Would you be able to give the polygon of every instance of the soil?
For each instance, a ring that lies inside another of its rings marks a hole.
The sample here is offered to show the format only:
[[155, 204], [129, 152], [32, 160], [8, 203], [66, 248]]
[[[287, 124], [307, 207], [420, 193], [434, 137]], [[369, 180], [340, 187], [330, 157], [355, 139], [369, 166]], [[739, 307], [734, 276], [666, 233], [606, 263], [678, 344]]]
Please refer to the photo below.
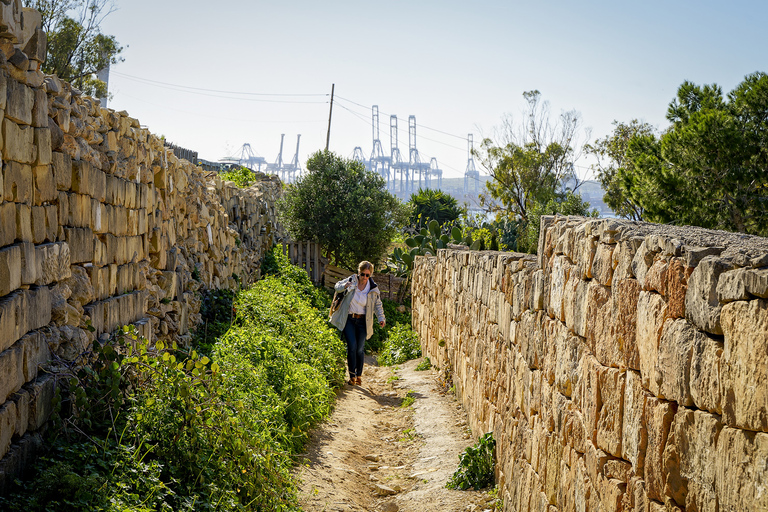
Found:
[[301, 506], [306, 512], [325, 511], [423, 512], [468, 511], [493, 511], [497, 504], [488, 491], [460, 491], [448, 489], [444, 486], [458, 466], [459, 456], [472, 442], [464, 411], [435, 370], [414, 371], [421, 359], [410, 361], [398, 367], [378, 367], [373, 359], [367, 359], [362, 386], [345, 385], [338, 393], [335, 410], [329, 420], [314, 431], [303, 460], [297, 471]]

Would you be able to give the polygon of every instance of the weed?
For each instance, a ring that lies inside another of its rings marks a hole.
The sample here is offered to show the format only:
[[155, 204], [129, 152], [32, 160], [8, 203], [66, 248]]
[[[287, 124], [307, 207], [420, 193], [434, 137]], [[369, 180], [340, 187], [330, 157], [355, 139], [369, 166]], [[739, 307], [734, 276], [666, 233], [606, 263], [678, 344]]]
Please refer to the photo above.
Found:
[[421, 356], [421, 349], [418, 334], [412, 330], [409, 326], [402, 324], [397, 324], [391, 329], [389, 338], [385, 342], [383, 347], [379, 355], [379, 364], [387, 366], [397, 364], [401, 364], [411, 359], [417, 358]]
[[409, 390], [406, 394], [406, 396], [404, 397], [400, 406], [401, 408], [405, 408], [409, 407], [414, 404], [415, 399], [413, 390]]
[[485, 488], [494, 483], [494, 460], [495, 442], [491, 431], [482, 436], [474, 446], [470, 446], [460, 455], [458, 468], [446, 485], [447, 488], [463, 490], [473, 489], [477, 490]]
[[425, 356], [423, 361], [416, 366], [415, 371], [423, 371], [428, 370], [432, 368], [432, 365], [430, 360], [428, 356]]

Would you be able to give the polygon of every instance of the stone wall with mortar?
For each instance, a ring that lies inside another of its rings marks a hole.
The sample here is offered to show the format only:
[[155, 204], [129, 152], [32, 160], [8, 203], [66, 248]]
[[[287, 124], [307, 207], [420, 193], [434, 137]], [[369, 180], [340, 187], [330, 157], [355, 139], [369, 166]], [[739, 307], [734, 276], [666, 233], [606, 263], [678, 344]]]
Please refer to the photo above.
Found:
[[110, 111], [56, 77], [42, 75], [39, 66], [45, 55], [45, 35], [39, 28], [39, 13], [21, 7], [19, 0], [0, 0], [0, 149], [3, 161], [0, 176], [0, 488], [7, 478], [15, 476], [43, 442], [40, 434], [50, 413], [56, 375], [41, 368], [80, 360], [96, 338], [105, 338], [121, 325], [133, 324], [148, 338], [188, 342], [190, 328], [200, 321], [201, 288], [236, 288], [258, 278], [260, 258], [274, 243], [277, 229], [273, 205], [282, 188], [278, 179], [261, 175], [258, 184], [243, 190], [173, 155], [173, 151], [125, 112]]
[[545, 216], [542, 221], [538, 255], [442, 250], [434, 257], [416, 259], [413, 281], [413, 325], [421, 337], [423, 351], [436, 365], [451, 369], [456, 390], [468, 412], [474, 434], [493, 431], [497, 444], [497, 474], [507, 511], [726, 512], [768, 510], [768, 239], [687, 227], [680, 228], [624, 221]]

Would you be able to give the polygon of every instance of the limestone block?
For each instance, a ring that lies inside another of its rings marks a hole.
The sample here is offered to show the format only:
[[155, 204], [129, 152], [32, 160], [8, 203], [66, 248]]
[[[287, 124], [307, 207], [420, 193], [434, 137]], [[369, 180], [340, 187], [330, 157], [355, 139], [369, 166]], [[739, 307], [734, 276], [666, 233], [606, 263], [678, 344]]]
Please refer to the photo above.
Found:
[[0, 246], [9, 245], [16, 239], [16, 208], [15, 203], [9, 202], [0, 203]]
[[23, 310], [25, 303], [25, 295], [23, 291], [17, 291], [0, 298], [0, 353], [15, 343], [26, 331], [20, 333], [25, 318]]
[[19, 344], [15, 344], [1, 353], [0, 354], [0, 375], [3, 375], [3, 379], [0, 379], [0, 403], [5, 402], [10, 395], [18, 391], [24, 383], [23, 366], [23, 347]]
[[626, 377], [624, 371], [613, 368], [600, 369], [598, 376], [598, 384], [600, 400], [599, 409], [597, 420], [596, 441], [598, 447], [608, 453], [618, 458], [622, 455], [623, 407], [624, 392]]
[[592, 348], [597, 359], [603, 366], [620, 367], [625, 366], [625, 356], [616, 333], [615, 325], [617, 320], [612, 313], [616, 308], [610, 288], [593, 281], [590, 285], [587, 312], [587, 327], [586, 336], [588, 345]]
[[588, 237], [582, 234], [575, 242], [575, 250], [574, 261], [576, 264], [578, 271], [579, 277], [583, 279], [590, 279], [593, 277], [592, 272], [592, 268], [598, 244], [598, 239], [595, 237]]
[[32, 331], [20, 339], [18, 343], [23, 347], [23, 378], [24, 382], [32, 381], [37, 375], [40, 367], [51, 360], [51, 353], [46, 338], [37, 331]]
[[35, 165], [49, 165], [52, 161], [52, 154], [51, 133], [48, 127], [43, 128], [34, 128], [34, 138], [37, 151]]
[[3, 197], [5, 201], [11, 201], [19, 203], [31, 203], [33, 191], [32, 174], [30, 167], [16, 162], [5, 162], [3, 166]]
[[16, 240], [23, 242], [33, 242], [34, 240], [32, 228], [32, 208], [27, 204], [15, 203], [16, 209]]
[[540, 269], [534, 271], [532, 279], [532, 298], [531, 309], [536, 310], [541, 310], [544, 308], [545, 282], [544, 271]]
[[45, 211], [46, 223], [46, 234], [45, 239], [51, 242], [57, 241], [58, 237], [59, 224], [58, 209], [56, 205], [48, 205], [43, 207]]
[[647, 495], [652, 499], [659, 501], [664, 501], [664, 490], [668, 470], [663, 463], [664, 459], [663, 454], [666, 445], [675, 411], [672, 403], [650, 396], [646, 401], [645, 417], [647, 432], [647, 446], [644, 467], [644, 474]]
[[559, 392], [567, 397], [571, 397], [573, 392], [579, 381], [579, 369], [585, 350], [584, 344], [580, 338], [568, 332], [564, 329], [559, 329], [555, 337], [556, 350], [555, 385]]
[[723, 343], [697, 330], [694, 338], [691, 362], [690, 385], [690, 391], [694, 403], [698, 408], [722, 415], [721, 379], [720, 378], [721, 358], [724, 348]]
[[526, 311], [521, 318], [520, 326], [517, 330], [515, 343], [520, 347], [520, 352], [527, 364], [529, 368], [541, 368], [544, 357], [544, 342], [542, 330], [538, 327], [543, 319], [543, 312], [536, 312]]
[[52, 168], [55, 179], [57, 190], [63, 190], [68, 191], [71, 189], [72, 173], [72, 163], [71, 158], [69, 155], [59, 152], [52, 152]]
[[555, 256], [552, 266], [550, 286], [549, 313], [559, 320], [564, 321], [563, 297], [565, 290], [573, 265], [563, 256]]
[[37, 430], [45, 424], [53, 411], [53, 400], [55, 392], [55, 380], [53, 376], [49, 374], [45, 374], [26, 386], [31, 396], [29, 411], [29, 430]]
[[17, 416], [18, 416], [16, 405], [16, 403], [12, 401], [8, 401], [0, 407], [0, 458], [4, 457], [8, 451], [11, 445], [11, 439], [16, 433]]
[[32, 241], [36, 244], [43, 243], [46, 239], [49, 232], [47, 224], [47, 219], [46, 208], [42, 206], [33, 206], [30, 208], [31, 212], [31, 223]]
[[703, 512], [718, 512], [718, 502], [716, 486], [717, 462], [718, 456], [717, 441], [723, 426], [717, 416], [704, 412], [680, 408], [674, 418], [669, 438], [664, 453], [664, 465], [668, 472], [666, 477], [665, 494], [672, 497], [679, 506]]
[[728, 260], [718, 258], [714, 256], [708, 256], [703, 259], [695, 269], [688, 280], [688, 288], [685, 298], [685, 306], [686, 318], [699, 329], [709, 333], [719, 335], [723, 333], [720, 323], [720, 314], [722, 306], [718, 300], [717, 289], [717, 284], [721, 274], [733, 268], [733, 264]]
[[64, 227], [64, 239], [68, 245], [70, 250], [70, 260], [72, 264], [90, 262], [93, 260], [94, 250], [94, 239], [92, 230], [89, 228], [74, 228]]
[[163, 298], [170, 300], [172, 300], [176, 298], [177, 283], [178, 275], [175, 271], [164, 271], [158, 278], [158, 284], [163, 292]]
[[643, 386], [654, 394], [658, 396], [659, 388], [656, 378], [656, 371], [658, 358], [659, 342], [666, 317], [666, 304], [661, 296], [655, 292], [641, 291], [639, 295], [637, 309], [637, 323], [636, 340], [639, 358], [639, 363]]
[[20, 125], [32, 125], [32, 112], [35, 100], [35, 94], [34, 90], [26, 85], [8, 77], [6, 81], [7, 101], [5, 109], [5, 117]]
[[588, 293], [588, 282], [580, 280], [578, 272], [572, 271], [564, 288], [562, 299], [563, 322], [574, 332], [583, 336], [585, 333], [587, 305]]
[[682, 258], [672, 258], [669, 263], [666, 273], [666, 294], [665, 298], [668, 305], [668, 316], [675, 318], [685, 318], [685, 297], [687, 290], [687, 286], [689, 275], [693, 272], [693, 268], [685, 266], [684, 262]]
[[667, 295], [667, 271], [670, 263], [663, 259], [656, 259], [647, 271], [644, 282], [643, 289], [649, 291], [656, 291], [664, 297]]
[[752, 296], [764, 298], [768, 298], [768, 269], [741, 268], [722, 273], [718, 281], [717, 288], [718, 299], [722, 303], [731, 302], [737, 300], [744, 300], [748, 299]]
[[690, 406], [694, 405], [690, 390], [690, 375], [692, 354], [695, 338], [704, 335], [695, 329], [684, 319], [668, 319], [664, 324], [659, 346], [657, 363], [654, 376], [658, 389], [658, 396], [685, 406]]
[[749, 301], [736, 301], [723, 306], [722, 320], [725, 339], [721, 362], [722, 410], [724, 423], [728, 425], [758, 431], [768, 432], [768, 345], [768, 301], [760, 299]]
[[27, 431], [29, 423], [29, 413], [30, 395], [26, 389], [22, 388], [20, 391], [12, 395], [9, 399], [11, 401], [16, 405], [16, 418], [15, 431], [17, 436], [21, 436]]
[[33, 205], [41, 205], [55, 200], [58, 196], [56, 188], [55, 178], [51, 170], [51, 166], [47, 165], [37, 165], [32, 167], [32, 174], [34, 187], [33, 200]]
[[606, 286], [610, 286], [613, 278], [613, 253], [616, 246], [615, 244], [600, 243], [597, 247], [594, 259], [592, 264], [591, 273], [595, 280], [601, 284]]
[[72, 164], [71, 187], [72, 191], [80, 194], [84, 194], [93, 197], [92, 192], [94, 186], [92, 182], [94, 179], [94, 172], [93, 167], [89, 162], [81, 160], [73, 160]]
[[69, 246], [64, 242], [43, 244], [35, 246], [35, 256], [36, 274], [35, 284], [40, 286], [55, 283], [69, 278], [71, 275]]
[[91, 204], [92, 209], [91, 214], [91, 226], [95, 233], [107, 233], [110, 227], [108, 210], [109, 205], [104, 204], [95, 199], [92, 199]]
[[0, 296], [6, 295], [20, 287], [22, 283], [22, 251], [20, 246], [15, 245], [0, 249]]
[[37, 128], [42, 127], [48, 127], [49, 123], [48, 118], [49, 106], [47, 94], [44, 89], [35, 89], [34, 92], [35, 96], [32, 114], [32, 126]]
[[31, 243], [22, 243], [18, 245], [21, 253], [21, 267], [20, 271], [21, 277], [21, 284], [26, 285], [33, 284], [37, 278], [37, 267], [35, 246]]
[[593, 356], [586, 354], [582, 359], [580, 384], [578, 391], [578, 395], [574, 397], [574, 401], [582, 411], [584, 422], [586, 445], [596, 442], [597, 424], [600, 411], [599, 380], [600, 371], [604, 369]]
[[717, 441], [716, 480], [717, 497], [720, 511], [755, 510], [768, 510], [768, 493], [763, 491], [768, 485], [768, 474], [765, 470], [765, 462], [768, 458], [768, 434], [758, 433], [729, 428], [723, 428]]
[[645, 287], [645, 278], [654, 261], [654, 252], [650, 249], [647, 241], [643, 241], [636, 251], [631, 263], [631, 270], [632, 274], [637, 280], [641, 287]]
[[29, 126], [18, 125], [7, 117], [2, 120], [2, 136], [3, 142], [2, 155], [4, 161], [13, 161], [28, 164], [34, 163], [37, 155], [37, 151], [34, 142], [34, 129]]

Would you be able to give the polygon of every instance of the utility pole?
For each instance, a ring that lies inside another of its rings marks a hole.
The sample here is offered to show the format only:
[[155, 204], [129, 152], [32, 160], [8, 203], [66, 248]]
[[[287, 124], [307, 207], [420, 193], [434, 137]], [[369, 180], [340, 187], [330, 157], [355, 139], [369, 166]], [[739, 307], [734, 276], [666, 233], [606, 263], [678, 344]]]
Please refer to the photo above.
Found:
[[327, 137], [325, 150], [328, 151], [329, 149], [330, 134], [333, 103], [334, 95], [335, 84], [332, 84], [332, 88], [330, 106], [329, 117]]

